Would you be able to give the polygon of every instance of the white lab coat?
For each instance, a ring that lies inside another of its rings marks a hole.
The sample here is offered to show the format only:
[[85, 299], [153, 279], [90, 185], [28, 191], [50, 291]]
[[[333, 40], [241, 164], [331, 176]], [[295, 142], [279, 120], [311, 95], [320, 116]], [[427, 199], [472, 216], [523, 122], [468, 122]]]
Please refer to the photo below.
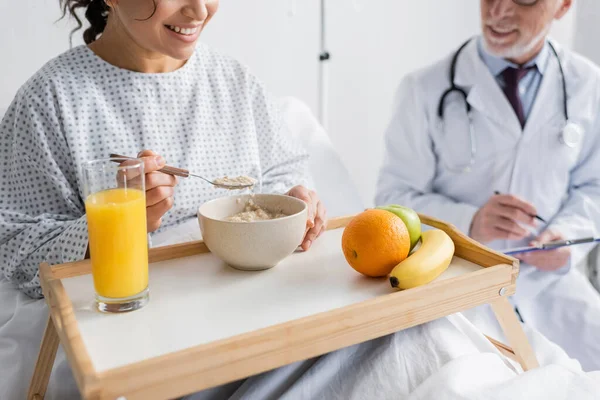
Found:
[[[469, 164], [470, 154], [469, 127], [464, 101], [460, 96], [452, 95], [445, 101], [445, 130], [437, 112], [440, 96], [449, 86], [449, 71], [452, 55], [429, 67], [404, 77], [397, 93], [393, 116], [386, 133], [384, 162], [379, 176], [376, 200], [377, 204], [399, 203], [412, 207], [420, 212], [451, 222], [467, 234], [474, 214], [497, 191], [517, 195], [534, 204], [539, 214], [568, 238], [598, 236], [600, 214], [600, 69], [582, 57], [564, 50], [556, 44], [565, 73], [570, 121], [579, 124], [585, 133], [573, 149], [561, 143], [560, 138], [565, 122], [559, 64], [552, 55], [524, 130], [497, 82], [479, 56], [476, 40], [472, 40], [462, 52], [457, 63], [455, 83], [468, 93], [467, 100], [471, 107], [476, 149], [475, 162], [469, 173], [456, 172], [457, 168]], [[600, 370], [600, 297], [576, 268], [570, 267], [582, 261], [591, 248], [585, 245], [571, 247], [572, 255], [569, 265], [553, 273], [543, 272], [522, 263], [514, 301], [526, 321], [561, 345], [573, 357], [578, 358], [586, 369]], [[500, 249], [527, 244], [531, 237], [519, 242], [497, 241], [488, 244], [491, 248]], [[547, 227], [540, 225], [535, 233], [540, 233]], [[545, 304], [550, 298], [553, 305]]]

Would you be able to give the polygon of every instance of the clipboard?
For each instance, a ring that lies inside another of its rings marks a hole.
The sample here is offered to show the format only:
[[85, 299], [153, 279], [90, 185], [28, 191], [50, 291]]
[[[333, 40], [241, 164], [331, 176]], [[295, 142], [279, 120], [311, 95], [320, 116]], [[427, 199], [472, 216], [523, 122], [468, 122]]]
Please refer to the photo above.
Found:
[[600, 242], [600, 237], [587, 237], [589, 238], [573, 239], [557, 241], [550, 242], [536, 246], [526, 246], [506, 249], [501, 251], [503, 254], [510, 255], [530, 252], [544, 250], [551, 250], [556, 249], [561, 247], [565, 247], [582, 244]]

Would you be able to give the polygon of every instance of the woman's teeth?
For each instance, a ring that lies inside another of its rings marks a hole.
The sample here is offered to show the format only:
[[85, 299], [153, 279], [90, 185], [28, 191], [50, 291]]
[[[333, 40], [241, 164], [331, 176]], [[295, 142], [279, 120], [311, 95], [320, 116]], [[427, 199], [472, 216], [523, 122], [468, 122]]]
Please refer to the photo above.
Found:
[[177, 33], [185, 35], [192, 35], [196, 33], [198, 29], [199, 28], [181, 28], [177, 26], [170, 25], [166, 26], [171, 30]]

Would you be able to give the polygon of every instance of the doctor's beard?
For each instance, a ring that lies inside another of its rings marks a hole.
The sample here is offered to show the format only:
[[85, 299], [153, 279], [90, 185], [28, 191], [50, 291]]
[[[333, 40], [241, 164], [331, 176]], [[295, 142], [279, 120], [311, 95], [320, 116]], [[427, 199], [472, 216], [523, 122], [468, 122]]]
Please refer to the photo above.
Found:
[[510, 47], [499, 51], [496, 51], [489, 46], [488, 39], [484, 36], [483, 44], [486, 51], [490, 54], [497, 57], [507, 59], [518, 59], [532, 51], [548, 34], [551, 27], [548, 25], [537, 35], [528, 42], [524, 44], [522, 43], [517, 43]]

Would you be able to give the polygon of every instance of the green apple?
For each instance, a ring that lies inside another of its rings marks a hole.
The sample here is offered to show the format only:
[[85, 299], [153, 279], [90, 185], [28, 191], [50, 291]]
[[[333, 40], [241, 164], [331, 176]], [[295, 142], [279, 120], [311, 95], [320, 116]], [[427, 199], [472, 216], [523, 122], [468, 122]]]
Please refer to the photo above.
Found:
[[393, 213], [403, 220], [407, 228], [409, 234], [411, 245], [411, 251], [418, 242], [421, 236], [421, 223], [420, 219], [418, 215], [413, 209], [403, 206], [394, 204], [389, 205], [376, 207], [376, 208], [385, 210]]

